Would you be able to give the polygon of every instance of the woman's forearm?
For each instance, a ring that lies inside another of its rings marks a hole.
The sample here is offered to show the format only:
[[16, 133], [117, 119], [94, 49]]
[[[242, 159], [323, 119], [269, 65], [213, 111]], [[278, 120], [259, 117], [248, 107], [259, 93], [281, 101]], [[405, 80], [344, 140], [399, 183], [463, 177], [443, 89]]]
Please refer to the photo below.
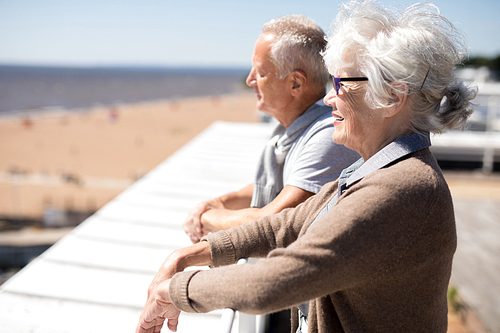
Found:
[[208, 242], [203, 241], [193, 245], [185, 248], [179, 249], [173, 252], [171, 256], [177, 267], [177, 271], [182, 271], [188, 267], [193, 266], [206, 266], [211, 265], [212, 261], [210, 249]]

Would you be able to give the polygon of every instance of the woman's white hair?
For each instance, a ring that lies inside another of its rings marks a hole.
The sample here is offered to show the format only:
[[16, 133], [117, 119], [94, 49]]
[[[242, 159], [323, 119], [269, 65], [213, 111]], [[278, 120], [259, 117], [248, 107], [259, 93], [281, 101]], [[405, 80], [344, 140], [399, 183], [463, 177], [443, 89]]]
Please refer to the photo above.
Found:
[[411, 125], [415, 131], [441, 132], [458, 127], [464, 127], [467, 119], [473, 111], [472, 99], [476, 96], [476, 90], [468, 87], [454, 77], [455, 66], [460, 65], [467, 54], [463, 36], [447, 19], [440, 15], [438, 8], [434, 4], [424, 3], [412, 5], [402, 12], [392, 11], [382, 8], [371, 0], [365, 1], [352, 1], [343, 5], [332, 27], [333, 33], [328, 42], [324, 57], [325, 63], [331, 73], [348, 69], [354, 69], [370, 80], [365, 100], [373, 107], [386, 107], [392, 105], [394, 93], [402, 93], [408, 88], [412, 112]]
[[264, 24], [262, 30], [263, 34], [269, 34], [275, 36], [271, 46], [270, 57], [276, 68], [278, 77], [282, 78], [295, 70], [302, 70], [311, 81], [312, 83], [324, 88], [328, 80], [328, 72], [322, 58], [322, 53], [326, 46], [326, 37], [324, 32], [314, 21], [303, 15], [290, 15], [274, 19]]

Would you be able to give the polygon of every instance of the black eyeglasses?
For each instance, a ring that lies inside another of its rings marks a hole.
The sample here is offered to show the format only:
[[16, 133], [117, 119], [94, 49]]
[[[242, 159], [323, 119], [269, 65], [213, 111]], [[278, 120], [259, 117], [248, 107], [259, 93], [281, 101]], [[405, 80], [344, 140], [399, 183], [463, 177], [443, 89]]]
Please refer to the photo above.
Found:
[[335, 77], [333, 74], [332, 76], [333, 82], [335, 90], [336, 90], [336, 94], [338, 94], [340, 89], [340, 82], [343, 81], [368, 81], [368, 78], [366, 77], [344, 77], [346, 78]]

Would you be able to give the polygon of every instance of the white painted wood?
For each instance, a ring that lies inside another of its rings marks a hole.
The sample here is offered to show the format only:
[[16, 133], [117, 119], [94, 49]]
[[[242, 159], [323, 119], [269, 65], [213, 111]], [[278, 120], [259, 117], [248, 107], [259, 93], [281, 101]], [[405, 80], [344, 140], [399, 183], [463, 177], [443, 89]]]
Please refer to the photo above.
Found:
[[[74, 302], [66, 300], [28, 296], [5, 292], [1, 294], [0, 311], [0, 331], [11, 333], [25, 333], [29, 332], [40, 333], [84, 333], [107, 332], [134, 333], [141, 310], [137, 309], [115, 306], [110, 306], [91, 303]], [[220, 314], [192, 314], [182, 313], [179, 320], [178, 333], [200, 332], [202, 327], [202, 332], [213, 333], [219, 333]]]
[[[216, 122], [194, 139], [122, 193], [0, 287], [0, 332], [133, 332], [146, 299], [147, 288], [162, 262], [174, 249], [190, 245], [190, 241], [182, 229], [182, 224], [190, 210], [196, 203], [239, 189], [252, 181], [256, 162], [272, 128], [267, 124], [247, 124]], [[179, 332], [218, 332], [222, 310], [207, 314], [181, 314]]]

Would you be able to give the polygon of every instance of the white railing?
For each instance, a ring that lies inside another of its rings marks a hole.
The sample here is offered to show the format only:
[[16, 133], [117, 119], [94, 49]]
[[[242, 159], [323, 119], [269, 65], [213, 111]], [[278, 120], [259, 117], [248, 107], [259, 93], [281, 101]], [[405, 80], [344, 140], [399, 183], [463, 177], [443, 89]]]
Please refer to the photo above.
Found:
[[495, 160], [495, 150], [499, 150], [500, 146], [498, 141], [498, 137], [500, 133], [500, 119], [499, 115], [500, 111], [500, 95], [493, 95], [478, 95], [475, 101], [479, 106], [480, 110], [484, 112], [477, 112], [480, 118], [479, 121], [484, 123], [484, 139], [482, 157], [482, 171], [485, 173], [492, 173]]
[[220, 330], [218, 330], [222, 333], [231, 333], [236, 313], [236, 311], [231, 309], [224, 309], [220, 320]]

